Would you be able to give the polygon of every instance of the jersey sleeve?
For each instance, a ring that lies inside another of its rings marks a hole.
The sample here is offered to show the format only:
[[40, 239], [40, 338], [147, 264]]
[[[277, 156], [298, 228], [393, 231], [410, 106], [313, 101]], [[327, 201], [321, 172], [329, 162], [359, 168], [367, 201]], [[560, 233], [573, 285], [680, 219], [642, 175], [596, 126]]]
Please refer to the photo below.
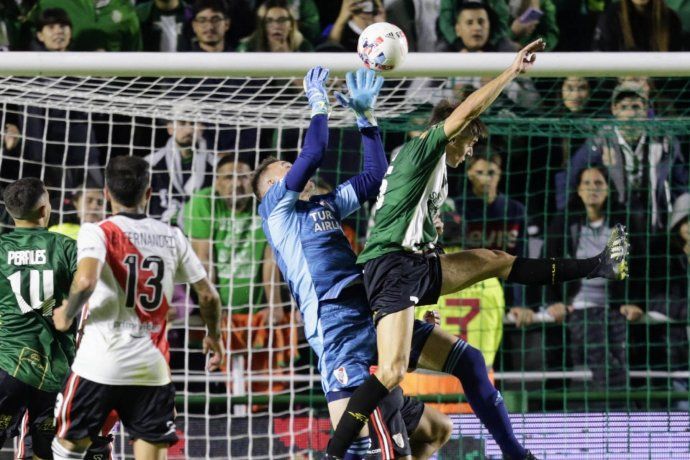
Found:
[[283, 179], [272, 186], [265, 195], [259, 208], [259, 212], [262, 218], [266, 221], [270, 217], [288, 212], [290, 212], [299, 198], [299, 193], [294, 191], [288, 190], [286, 184], [285, 179]]
[[338, 210], [340, 215], [340, 218], [343, 219], [359, 209], [361, 205], [358, 195], [350, 181], [347, 181], [338, 186], [334, 192], [334, 204]]
[[198, 195], [194, 195], [184, 206], [184, 227], [190, 238], [197, 239], [210, 239], [212, 234], [211, 209], [211, 199], [205, 199], [206, 197]]
[[402, 161], [408, 162], [411, 166], [428, 165], [435, 166], [436, 162], [445, 152], [445, 148], [448, 141], [444, 129], [444, 123], [441, 122], [428, 129], [419, 136], [409, 141], [402, 149], [396, 158], [398, 164]]
[[179, 257], [177, 268], [175, 272], [174, 279], [175, 283], [184, 284], [189, 283], [191, 284], [199, 281], [208, 275], [206, 271], [197, 255], [194, 252], [189, 242], [178, 227], [174, 229], [177, 244]]
[[80, 228], [77, 239], [77, 262], [85, 258], [94, 258], [105, 264], [107, 249], [105, 235], [103, 231], [97, 224], [85, 223]]

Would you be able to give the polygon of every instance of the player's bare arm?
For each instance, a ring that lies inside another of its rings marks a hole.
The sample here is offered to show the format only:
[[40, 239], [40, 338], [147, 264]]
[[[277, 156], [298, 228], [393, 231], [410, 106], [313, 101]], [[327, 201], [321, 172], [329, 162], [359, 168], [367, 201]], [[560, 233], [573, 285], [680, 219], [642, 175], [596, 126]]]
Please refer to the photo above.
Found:
[[53, 311], [53, 321], [57, 330], [65, 332], [69, 330], [75, 317], [79, 314], [93, 292], [100, 277], [103, 264], [98, 259], [86, 257], [80, 260], [77, 266], [77, 270], [72, 283], [68, 299], [64, 300], [62, 306]]
[[538, 39], [523, 48], [517, 55], [511, 66], [490, 82], [474, 92], [461, 103], [446, 120], [444, 126], [444, 132], [449, 140], [466, 128], [471, 121], [476, 118], [490, 106], [508, 84], [518, 76], [531, 68], [535, 61], [536, 57], [536, 52], [541, 51], [545, 48], [545, 43], [542, 39]]
[[220, 326], [220, 318], [221, 314], [220, 303], [220, 298], [216, 290], [206, 277], [191, 285], [198, 297], [201, 317], [207, 327], [207, 333], [203, 340], [203, 353], [211, 353], [208, 365], [208, 371], [215, 371], [219, 369], [222, 363], [224, 355], [224, 350], [220, 340], [221, 331]]

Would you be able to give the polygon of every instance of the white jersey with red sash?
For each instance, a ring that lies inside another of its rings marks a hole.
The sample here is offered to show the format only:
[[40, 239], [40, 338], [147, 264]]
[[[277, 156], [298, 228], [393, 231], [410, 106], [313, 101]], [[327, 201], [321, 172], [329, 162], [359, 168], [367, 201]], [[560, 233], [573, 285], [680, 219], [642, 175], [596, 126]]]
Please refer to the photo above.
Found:
[[169, 346], [166, 337], [166, 317], [175, 284], [198, 282], [206, 276], [205, 270], [181, 230], [142, 215], [119, 214], [96, 224], [83, 224], [77, 240], [78, 259], [95, 258], [103, 263], [103, 269], [95, 290], [88, 302], [89, 314], [81, 341], [72, 369], [75, 374], [97, 383], [112, 385], [132, 385], [155, 386], [165, 385], [171, 381], [168, 365]]

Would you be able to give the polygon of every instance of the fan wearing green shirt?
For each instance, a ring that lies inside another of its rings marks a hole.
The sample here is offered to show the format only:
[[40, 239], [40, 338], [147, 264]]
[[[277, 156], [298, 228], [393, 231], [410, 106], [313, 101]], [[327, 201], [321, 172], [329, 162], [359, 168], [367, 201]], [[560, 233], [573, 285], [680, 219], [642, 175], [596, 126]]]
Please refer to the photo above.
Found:
[[115, 51], [138, 51], [142, 49], [139, 21], [135, 8], [129, 0], [39, 0], [36, 6], [29, 14], [29, 20], [35, 23], [39, 15], [46, 9], [59, 8], [66, 12], [72, 23], [73, 42], [75, 51], [92, 51], [96, 50]]
[[238, 160], [231, 154], [218, 161], [214, 186], [201, 189], [194, 193], [184, 208], [184, 228], [191, 240], [193, 249], [205, 266], [211, 278], [217, 284], [222, 304], [231, 308], [231, 314], [247, 313], [251, 307], [261, 305], [264, 288], [269, 309], [273, 307], [273, 323], [281, 322], [284, 318], [279, 289], [273, 287], [279, 279], [277, 268], [261, 226], [261, 221], [252, 211], [253, 199], [250, 188], [251, 169], [248, 164]]

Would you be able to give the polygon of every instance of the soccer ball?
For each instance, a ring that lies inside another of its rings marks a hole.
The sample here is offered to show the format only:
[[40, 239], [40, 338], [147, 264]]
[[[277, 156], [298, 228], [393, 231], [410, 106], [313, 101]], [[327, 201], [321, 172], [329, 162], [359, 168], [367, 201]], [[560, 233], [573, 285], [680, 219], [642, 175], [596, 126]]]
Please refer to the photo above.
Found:
[[366, 67], [378, 71], [387, 71], [392, 70], [403, 63], [408, 52], [408, 46], [406, 37], [400, 28], [392, 24], [385, 22], [375, 23], [367, 27], [361, 34], [358, 41], [358, 54]]

